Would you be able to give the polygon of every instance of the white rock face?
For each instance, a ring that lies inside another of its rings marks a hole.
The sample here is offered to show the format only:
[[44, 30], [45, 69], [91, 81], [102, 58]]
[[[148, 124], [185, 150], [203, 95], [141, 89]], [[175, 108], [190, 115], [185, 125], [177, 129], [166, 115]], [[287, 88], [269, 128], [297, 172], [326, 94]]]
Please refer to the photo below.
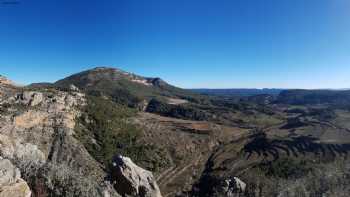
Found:
[[246, 189], [246, 183], [245, 183], [238, 178], [236, 177], [234, 177], [233, 180], [234, 180], [234, 184], [235, 184], [237, 189], [242, 192], [244, 192]]
[[31, 192], [29, 187], [26, 182], [22, 179], [20, 177], [20, 173], [18, 169], [8, 160], [0, 157], [0, 197], [29, 197], [31, 196]]
[[20, 178], [20, 173], [18, 169], [14, 167], [10, 161], [9, 160], [0, 158], [0, 187], [3, 187], [9, 184], [13, 183], [18, 179]]
[[245, 192], [246, 188], [246, 184], [238, 178], [236, 177], [231, 178], [233, 179], [226, 179], [224, 183], [223, 189], [226, 196], [229, 197], [235, 197], [240, 195], [238, 194], [241, 194]]
[[22, 161], [24, 163], [34, 163], [39, 164], [44, 163], [45, 159], [45, 155], [39, 150], [37, 146], [29, 143], [26, 143], [22, 144], [12, 139], [7, 136], [0, 134], [0, 155], [2, 155], [5, 157], [13, 159]]
[[70, 84], [69, 87], [70, 90], [72, 91], [79, 92], [80, 91], [78, 87], [77, 88], [74, 84]]
[[133, 163], [131, 159], [127, 157], [119, 156], [120, 155], [113, 157], [113, 165], [112, 178], [113, 184], [116, 190], [122, 195], [127, 195], [141, 197], [162, 197], [161, 193], [153, 175], [150, 171], [145, 170]]
[[21, 100], [22, 103], [26, 105], [33, 106], [35, 106], [39, 104], [43, 101], [43, 94], [39, 92], [26, 91], [24, 92], [20, 95], [19, 96]]

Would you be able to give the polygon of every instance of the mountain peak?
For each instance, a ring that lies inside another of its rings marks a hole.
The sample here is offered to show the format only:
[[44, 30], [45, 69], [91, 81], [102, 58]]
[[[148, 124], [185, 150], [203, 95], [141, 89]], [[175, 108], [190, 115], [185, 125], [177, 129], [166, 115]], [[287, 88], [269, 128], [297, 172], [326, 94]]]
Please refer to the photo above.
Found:
[[98, 66], [89, 70], [94, 71], [102, 71], [115, 70], [119, 70], [113, 67], [102, 66]]
[[86, 70], [55, 82], [53, 85], [58, 87], [69, 88], [72, 84], [82, 90], [83, 90], [93, 94], [98, 94], [110, 96], [119, 102], [131, 106], [137, 105], [145, 99], [149, 100], [156, 97], [169, 98], [193, 98], [199, 96], [196, 94], [171, 85], [159, 78], [146, 77], [127, 72], [113, 67], [96, 67], [89, 70]]
[[160, 78], [149, 78], [150, 83], [154, 86], [160, 87], [168, 85], [167, 82], [166, 82]]
[[100, 71], [113, 72], [126, 73], [130, 73], [128, 72], [127, 72], [121, 69], [113, 67], [103, 66], [98, 66], [92, 69], [86, 71]]

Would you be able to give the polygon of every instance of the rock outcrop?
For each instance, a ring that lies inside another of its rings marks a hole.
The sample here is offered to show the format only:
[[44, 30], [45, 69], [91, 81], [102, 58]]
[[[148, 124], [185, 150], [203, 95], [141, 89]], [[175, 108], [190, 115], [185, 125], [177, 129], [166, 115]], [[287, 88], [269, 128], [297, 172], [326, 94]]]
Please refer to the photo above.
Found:
[[31, 163], [39, 165], [43, 163], [45, 161], [45, 157], [43, 153], [43, 152], [40, 151], [36, 145], [29, 143], [21, 143], [5, 135], [0, 134], [0, 155], [1, 155], [7, 158], [10, 158], [17, 161], [17, 160], [24, 164]]
[[231, 178], [233, 179], [227, 179], [223, 182], [223, 186], [222, 189], [225, 196], [230, 197], [238, 197], [244, 193], [246, 188], [246, 184], [238, 178], [236, 177]]
[[[27, 181], [34, 197], [45, 196], [48, 194], [55, 196], [76, 196], [76, 193], [83, 197], [95, 196], [106, 197], [120, 196], [114, 189], [104, 182], [104, 179], [107, 175], [99, 163], [92, 157], [81, 143], [76, 139], [74, 131], [75, 123], [75, 119], [80, 113], [79, 107], [85, 105], [85, 94], [77, 92], [64, 92], [53, 89], [49, 90], [44, 90], [32, 91], [19, 88], [0, 85], [1, 89], [0, 94], [0, 155], [13, 163], [22, 174], [22, 178]], [[7, 186], [1, 192], [7, 191], [6, 195], [0, 195], [0, 197], [16, 197], [15, 193], [24, 188], [23, 182], [14, 180], [11, 184], [11, 188]]]
[[14, 166], [10, 161], [1, 157], [0, 158], [0, 197], [30, 197], [31, 195], [31, 191], [28, 185], [21, 177], [21, 175], [19, 169]]
[[26, 91], [19, 95], [18, 94], [18, 98], [23, 104], [31, 106], [35, 106], [39, 104], [43, 101], [43, 94], [39, 92]]
[[117, 191], [123, 196], [127, 195], [141, 197], [160, 197], [162, 196], [160, 192], [159, 188], [153, 175], [150, 171], [145, 170], [138, 166], [129, 158], [118, 155], [113, 158], [113, 163], [111, 178], [114, 186]]
[[74, 84], [70, 84], [72, 85], [69, 85], [69, 90], [73, 91], [78, 92], [80, 91], [78, 87], [77, 88]]
[[247, 184], [238, 178], [233, 176], [224, 177], [218, 176], [213, 176], [209, 174], [204, 174], [204, 176], [200, 179], [199, 183], [192, 188], [192, 196], [211, 197], [243, 197], [247, 196]]
[[14, 83], [10, 80], [5, 77], [0, 75], [0, 85], [14, 85]]

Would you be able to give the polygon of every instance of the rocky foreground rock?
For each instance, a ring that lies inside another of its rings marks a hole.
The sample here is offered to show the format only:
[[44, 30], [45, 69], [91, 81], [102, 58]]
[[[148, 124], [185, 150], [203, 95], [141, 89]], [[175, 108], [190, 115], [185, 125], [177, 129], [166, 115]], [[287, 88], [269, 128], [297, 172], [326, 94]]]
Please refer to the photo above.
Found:
[[122, 155], [118, 155], [113, 158], [111, 179], [114, 184], [115, 189], [124, 196], [126, 195], [130, 196], [147, 197], [162, 197], [159, 188], [153, 175], [150, 171], [145, 170], [133, 163], [130, 158], [121, 156]]

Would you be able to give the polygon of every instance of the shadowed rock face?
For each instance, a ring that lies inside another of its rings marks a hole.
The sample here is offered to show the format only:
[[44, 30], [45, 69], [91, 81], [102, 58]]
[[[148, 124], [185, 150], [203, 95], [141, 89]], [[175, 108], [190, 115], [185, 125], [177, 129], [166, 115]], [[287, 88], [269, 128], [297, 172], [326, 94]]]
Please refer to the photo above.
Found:
[[112, 169], [111, 174], [112, 174], [111, 178], [115, 188], [121, 195], [128, 195], [140, 197], [162, 197], [158, 186], [151, 172], [143, 169], [138, 166], [132, 162], [130, 158], [118, 155], [113, 158]]

